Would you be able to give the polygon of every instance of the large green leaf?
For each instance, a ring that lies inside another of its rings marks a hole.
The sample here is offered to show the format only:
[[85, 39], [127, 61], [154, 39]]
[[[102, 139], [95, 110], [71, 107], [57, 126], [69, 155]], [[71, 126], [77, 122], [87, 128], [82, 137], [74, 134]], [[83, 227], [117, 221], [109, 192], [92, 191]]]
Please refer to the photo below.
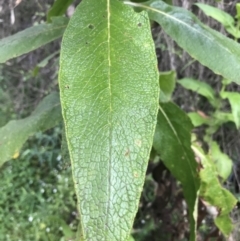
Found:
[[60, 59], [60, 88], [62, 108], [65, 123], [68, 146], [71, 160], [81, 222], [83, 240], [94, 241], [105, 240], [118, 241], [125, 241], [129, 236], [138, 206], [139, 199], [143, 184], [156, 123], [159, 95], [158, 74], [156, 57], [150, 29], [149, 21], [146, 13], [135, 13], [131, 8], [116, 0], [83, 0], [74, 13], [64, 34]]
[[53, 18], [53, 22], [50, 24], [43, 23], [29, 28], [15, 34], [11, 36], [4, 38], [0, 40], [0, 63], [3, 63], [12, 58], [14, 58], [29, 52], [38, 48], [62, 36], [63, 33], [68, 23], [68, 19], [64, 17], [57, 17]]
[[0, 128], [0, 134], [1, 138], [0, 143], [0, 166], [6, 161], [12, 158], [17, 157], [20, 150], [25, 141], [29, 138], [28, 137], [39, 131], [43, 131], [53, 127], [61, 120], [61, 112], [59, 100], [59, 95], [55, 92], [47, 96], [43, 100], [29, 117], [19, 120], [13, 120], [9, 122], [4, 126]]
[[195, 208], [197, 205], [197, 194], [199, 187], [199, 181], [197, 171], [197, 164], [193, 152], [191, 148], [191, 135], [192, 125], [187, 115], [177, 106], [170, 102], [168, 103], [162, 103], [159, 109], [158, 118], [154, 139], [153, 145], [155, 149], [159, 154], [161, 159], [169, 170], [170, 170], [174, 177], [180, 181], [183, 187], [183, 191], [188, 205], [190, 217], [191, 231], [191, 235], [190, 240], [195, 240], [196, 230], [196, 223]]
[[232, 81], [240, 84], [240, 45], [236, 42], [228, 38], [216, 31], [201, 23], [195, 15], [185, 9], [168, 5], [162, 1], [158, 0], [153, 0], [145, 3], [140, 3], [126, 2], [124, 3], [136, 7], [140, 7], [143, 9], [147, 10], [151, 19], [159, 23], [169, 36], [170, 35], [178, 44], [178, 45], [188, 52], [192, 57], [211, 69], [217, 74], [219, 74]]
[[237, 200], [230, 192], [222, 187], [220, 182], [219, 182], [217, 169], [212, 160], [207, 157], [204, 153], [202, 149], [197, 145], [191, 145], [196, 155], [200, 160], [203, 168], [200, 172], [201, 183], [200, 192], [200, 197], [210, 205], [215, 206], [219, 212], [218, 215], [214, 221], [217, 226], [223, 234], [227, 236], [232, 232], [233, 226], [229, 215], [232, 210], [236, 204]]

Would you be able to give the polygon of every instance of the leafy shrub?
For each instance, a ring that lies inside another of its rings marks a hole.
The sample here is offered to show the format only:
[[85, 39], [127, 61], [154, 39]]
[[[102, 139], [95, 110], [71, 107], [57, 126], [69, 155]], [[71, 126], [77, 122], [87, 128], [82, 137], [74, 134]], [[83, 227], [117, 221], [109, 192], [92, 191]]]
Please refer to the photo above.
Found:
[[0, 229], [0, 240], [18, 241], [49, 240], [60, 240], [61, 237], [71, 238], [76, 230], [77, 224], [77, 215], [75, 195], [70, 170], [63, 161], [60, 152], [60, 146], [61, 130], [58, 126], [52, 130], [45, 134], [37, 133], [24, 145], [24, 150], [17, 159], [12, 160], [4, 165], [1, 170], [1, 182], [0, 217], [2, 221]]
[[[203, 150], [197, 141], [191, 142], [192, 123], [186, 113], [171, 101], [171, 93], [174, 88], [174, 73], [159, 73], [150, 28], [149, 20], [157, 22], [172, 39], [198, 61], [229, 81], [239, 83], [240, 65], [240, 49], [238, 43], [203, 24], [190, 12], [182, 8], [169, 5], [159, 0], [144, 2], [108, 0], [83, 0], [70, 20], [61, 16], [72, 1], [57, 0], [48, 14], [48, 22], [34, 26], [0, 41], [0, 63], [28, 52], [56, 39], [63, 35], [60, 57], [59, 81], [60, 101], [57, 93], [53, 93], [43, 99], [30, 116], [20, 120], [10, 121], [0, 129], [0, 134], [3, 140], [0, 146], [0, 160], [1, 164], [10, 159], [18, 156], [21, 147], [28, 137], [39, 131], [47, 130], [60, 122], [62, 113], [65, 130], [63, 134], [63, 147], [66, 157], [71, 160], [73, 179], [79, 213], [79, 225], [76, 240], [124, 240], [133, 239], [130, 235], [144, 181], [151, 149], [156, 157], [160, 157], [166, 168], [181, 184], [187, 206], [190, 227], [188, 237], [191, 241], [196, 239], [198, 203], [215, 206], [218, 211], [214, 220], [216, 225], [225, 236], [229, 235], [233, 227], [229, 214], [236, 204], [236, 199], [230, 192], [223, 188], [218, 176], [219, 172], [209, 156]], [[231, 98], [228, 93], [224, 92], [222, 98]], [[173, 222], [179, 219], [173, 216]], [[63, 221], [57, 216], [57, 220]], [[215, 101], [211, 98], [210, 103]]]

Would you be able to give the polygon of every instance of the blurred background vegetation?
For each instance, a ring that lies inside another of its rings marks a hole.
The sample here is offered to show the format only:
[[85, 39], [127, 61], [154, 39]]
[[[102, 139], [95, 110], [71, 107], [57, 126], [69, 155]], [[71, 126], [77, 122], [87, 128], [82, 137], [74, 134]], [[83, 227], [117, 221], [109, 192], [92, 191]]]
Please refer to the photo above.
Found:
[[[0, 168], [0, 221], [0, 240], [13, 241], [69, 241], [74, 238], [78, 222], [78, 216], [69, 160], [61, 153], [62, 125], [58, 126], [43, 133], [38, 133], [31, 137], [24, 146], [20, 154]], [[57, 40], [28, 54], [24, 55], [0, 65], [0, 127], [5, 125], [9, 120], [24, 118], [31, 113], [42, 98], [54, 90], [58, 90], [58, 84], [57, 80], [60, 40]], [[146, 180], [132, 234], [136, 241], [171, 241], [188, 240], [189, 227], [187, 220], [187, 211], [180, 185], [171, 175], [153, 150], [150, 157]], [[214, 74], [208, 69], [192, 59], [188, 54], [178, 47], [174, 41], [166, 35], [158, 25], [152, 23], [152, 30], [160, 71], [174, 70], [178, 79], [188, 77], [193, 78], [206, 82], [211, 85], [218, 95], [222, 87], [221, 77]], [[0, 0], [0, 38], [3, 38], [46, 20], [46, 14], [55, 0], [42, 0], [22, 1], [13, 9], [17, 1], [11, 0]], [[232, 122], [227, 122], [219, 127], [212, 137], [219, 145], [222, 151], [227, 154], [233, 161], [233, 172], [224, 184], [239, 200], [240, 158], [240, 133]], [[205, 97], [194, 91], [190, 91], [178, 84], [175, 89], [172, 100], [187, 112], [198, 111], [207, 116], [211, 116], [213, 108]], [[199, 209], [200, 215], [198, 230], [198, 240], [224, 240], [214, 225], [213, 220], [214, 213], [200, 205]], [[182, 6], [192, 11], [207, 25], [227, 35], [223, 27], [214, 20], [204, 15], [194, 4], [197, 1], [173, 0], [173, 5]], [[235, 6], [237, 1], [225, 1], [201, 0], [200, 2], [219, 7], [233, 16], [237, 15]], [[236, 208], [231, 215], [235, 225], [235, 229], [229, 240], [235, 241], [240, 240], [240, 211]], [[202, 140], [207, 126], [202, 126], [193, 130], [201, 141]], [[240, 87], [235, 84], [227, 85], [227, 90], [236, 92], [240, 92]], [[231, 105], [225, 100], [221, 110], [231, 111]], [[75, 1], [68, 11], [69, 16], [80, 1]]]

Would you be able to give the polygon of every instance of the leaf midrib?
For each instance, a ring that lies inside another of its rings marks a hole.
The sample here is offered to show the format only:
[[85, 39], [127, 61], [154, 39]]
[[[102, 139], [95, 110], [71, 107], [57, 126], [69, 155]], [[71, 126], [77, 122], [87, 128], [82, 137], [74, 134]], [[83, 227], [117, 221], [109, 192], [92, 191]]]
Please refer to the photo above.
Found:
[[108, 80], [109, 98], [110, 98], [109, 105], [109, 115], [108, 119], [109, 129], [109, 150], [108, 169], [108, 184], [107, 182], [108, 190], [107, 209], [106, 221], [105, 226], [105, 231], [107, 234], [108, 230], [107, 230], [109, 219], [109, 215], [111, 194], [111, 172], [112, 162], [111, 164], [112, 158], [112, 147], [111, 149], [112, 141], [112, 97], [111, 78], [111, 54], [110, 47], [111, 33], [110, 29], [111, 25], [110, 22], [111, 18], [110, 5], [110, 0], [107, 0], [107, 35], [107, 45], [108, 51], [107, 55], [108, 61]]

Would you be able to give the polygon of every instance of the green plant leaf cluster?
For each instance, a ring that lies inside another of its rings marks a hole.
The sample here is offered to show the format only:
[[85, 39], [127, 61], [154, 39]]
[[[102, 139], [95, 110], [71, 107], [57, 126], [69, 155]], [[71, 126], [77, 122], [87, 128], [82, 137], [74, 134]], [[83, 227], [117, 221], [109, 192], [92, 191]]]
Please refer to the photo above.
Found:
[[22, 146], [26, 141], [28, 137], [39, 131], [44, 131], [54, 126], [61, 121], [61, 115], [60, 108], [59, 97], [58, 93], [53, 93], [46, 97], [41, 102], [30, 116], [20, 120], [13, 120], [9, 122], [4, 126], [0, 128], [1, 143], [0, 144], [0, 166], [6, 161], [12, 158], [18, 158], [20, 150]]
[[[222, 153], [219, 146], [216, 142], [212, 140], [212, 135], [225, 123], [230, 122], [234, 122], [238, 129], [238, 123], [239, 119], [238, 114], [238, 103], [240, 103], [236, 101], [239, 95], [238, 93], [231, 93], [221, 90], [220, 95], [222, 99], [217, 98], [217, 95], [210, 85], [204, 82], [198, 80], [187, 78], [185, 78], [178, 81], [180, 85], [189, 90], [193, 91], [206, 98], [211, 105], [216, 109], [211, 115], [207, 115], [201, 111], [191, 112], [188, 114], [194, 126], [197, 127], [204, 125], [208, 126], [206, 129], [206, 133], [204, 139], [207, 143], [209, 147], [208, 156], [216, 166], [219, 175], [223, 180], [227, 180], [232, 170], [232, 161], [226, 154]], [[224, 98], [231, 98], [232, 112], [226, 112], [221, 110], [222, 106], [222, 102]]]
[[58, 168], [64, 166], [64, 162], [60, 154], [61, 127], [57, 126], [46, 133], [38, 132], [30, 137], [29, 141], [24, 144], [23, 150], [17, 159], [12, 160], [1, 167], [0, 178], [1, 189], [0, 208], [0, 217], [1, 221], [0, 230], [0, 240], [12, 240], [10, 241], [21, 240], [27, 241], [36, 240], [69, 240], [76, 236], [74, 230], [77, 226], [77, 220], [71, 218], [76, 211], [75, 193], [71, 176], [71, 169]]
[[202, 149], [197, 145], [193, 145], [192, 147], [197, 157], [200, 158], [201, 164], [203, 168], [200, 172], [201, 183], [200, 192], [200, 197], [210, 205], [216, 207], [218, 211], [218, 214], [214, 221], [217, 226], [221, 231], [224, 235], [229, 236], [232, 230], [233, 226], [230, 219], [229, 215], [231, 211], [235, 206], [237, 201], [235, 197], [227, 190], [222, 187], [219, 181], [218, 177], [218, 173], [214, 164], [204, 153]]
[[[184, 9], [177, 7], [171, 6], [159, 0], [154, 0], [143, 3], [145, 4], [127, 2], [125, 3], [132, 6], [139, 7], [147, 11], [151, 20], [158, 22], [167, 34], [176, 41], [178, 45], [188, 52], [193, 58], [198, 60], [202, 64], [208, 67], [216, 73], [234, 82], [239, 83], [240, 67], [240, 51], [239, 44], [232, 40], [223, 36], [223, 35], [201, 23], [196, 16]], [[235, 71], [232, 71], [233, 67]]]
[[[49, 12], [47, 18], [48, 23], [40, 24], [0, 40], [0, 63], [29, 52], [64, 35], [60, 53], [59, 87], [60, 91], [60, 104], [58, 94], [52, 93], [44, 99], [30, 116], [24, 119], [12, 121], [0, 128], [0, 164], [19, 155], [20, 149], [28, 137], [39, 131], [43, 131], [52, 127], [61, 120], [61, 109], [64, 123], [62, 150], [66, 160], [70, 159], [80, 219], [77, 240], [96, 241], [102, 240], [121, 241], [132, 240], [131, 230], [138, 207], [140, 195], [143, 187], [150, 151], [153, 147], [172, 174], [182, 185], [185, 198], [188, 205], [190, 225], [190, 241], [196, 240], [197, 207], [199, 198], [221, 210], [214, 222], [225, 236], [230, 234], [232, 227], [229, 214], [236, 202], [235, 198], [226, 190], [222, 188], [219, 178], [226, 180], [231, 171], [232, 163], [230, 158], [222, 152], [218, 144], [210, 138], [223, 123], [233, 121], [239, 129], [240, 123], [239, 94], [225, 91], [226, 85], [230, 82], [240, 83], [240, 49], [238, 43], [203, 24], [189, 11], [167, 4], [163, 1], [153, 0], [147, 2], [137, 1], [97, 0], [82, 0], [68, 24], [68, 19], [62, 16], [73, 1], [56, 0]], [[212, 87], [205, 83], [189, 78], [184, 78], [178, 81], [183, 87], [196, 92], [206, 98], [216, 111], [210, 116], [198, 111], [187, 114], [170, 101], [175, 87], [177, 74], [173, 71], [158, 73], [157, 62], [151, 32], [149, 19], [157, 22], [172, 39], [195, 59], [226, 79], [223, 84], [219, 99]], [[203, 11], [223, 24], [228, 32], [233, 35], [233, 27], [238, 28], [232, 17], [211, 7], [197, 4]], [[191, 147], [191, 132], [193, 126], [208, 125], [204, 139], [209, 145], [209, 151], [206, 155], [198, 146]], [[231, 106], [232, 112], [221, 111], [222, 99], [228, 99]], [[37, 67], [43, 67], [55, 53], [53, 53]], [[199, 165], [194, 157], [200, 157], [203, 168], [199, 172]], [[236, 5], [237, 13], [236, 20], [240, 19], [239, 5]]]

